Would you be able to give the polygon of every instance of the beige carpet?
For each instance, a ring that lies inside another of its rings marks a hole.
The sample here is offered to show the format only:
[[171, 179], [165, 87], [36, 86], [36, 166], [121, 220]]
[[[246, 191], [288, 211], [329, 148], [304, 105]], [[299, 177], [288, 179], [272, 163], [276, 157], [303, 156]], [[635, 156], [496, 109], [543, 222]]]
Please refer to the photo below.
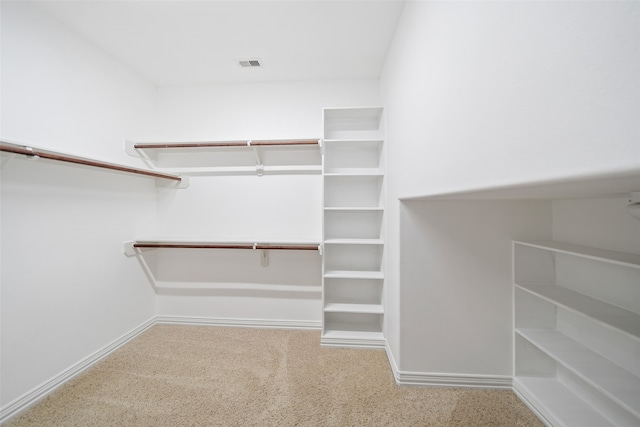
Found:
[[319, 344], [319, 333], [314, 331], [277, 330], [190, 326], [159, 325], [152, 328], [24, 413], [9, 421], [8, 426], [335, 426], [543, 426], [511, 391], [410, 387], [400, 387], [395, 384], [384, 350], [370, 350], [322, 348]]

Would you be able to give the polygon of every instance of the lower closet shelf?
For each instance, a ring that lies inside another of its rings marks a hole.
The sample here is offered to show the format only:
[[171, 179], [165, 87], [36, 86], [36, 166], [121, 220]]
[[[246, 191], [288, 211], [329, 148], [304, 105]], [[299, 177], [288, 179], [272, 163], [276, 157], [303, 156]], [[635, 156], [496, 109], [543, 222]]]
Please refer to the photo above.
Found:
[[379, 271], [355, 271], [333, 270], [329, 270], [324, 273], [324, 278], [334, 278], [357, 279], [384, 279], [384, 274]]
[[379, 304], [360, 304], [338, 303], [327, 303], [324, 310], [326, 312], [356, 313], [384, 314], [383, 306]]
[[378, 331], [355, 331], [335, 329], [325, 330], [321, 338], [322, 345], [334, 345], [341, 346], [345, 345], [349, 346], [369, 348], [384, 348], [386, 342], [383, 333]]
[[524, 400], [539, 410], [545, 418], [549, 417], [556, 420], [560, 420], [563, 426], [600, 427], [615, 426], [611, 422], [598, 413], [587, 403], [578, 397], [568, 388], [557, 380], [550, 378], [516, 377], [514, 381], [514, 389]]
[[640, 419], [640, 379], [631, 373], [585, 347], [579, 343], [569, 338], [556, 330], [546, 329], [517, 329], [516, 333], [533, 344], [552, 358], [572, 371], [577, 375], [603, 393]]

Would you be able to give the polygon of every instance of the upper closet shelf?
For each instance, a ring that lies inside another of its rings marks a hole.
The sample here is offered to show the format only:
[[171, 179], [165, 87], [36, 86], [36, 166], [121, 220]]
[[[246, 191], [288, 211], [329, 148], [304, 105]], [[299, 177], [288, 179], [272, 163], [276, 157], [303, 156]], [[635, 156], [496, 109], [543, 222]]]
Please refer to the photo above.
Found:
[[553, 241], [515, 241], [516, 244], [528, 246], [553, 252], [561, 253], [608, 263], [626, 266], [640, 269], [640, 255], [622, 252], [613, 251], [583, 246], [561, 242]]
[[189, 184], [188, 178], [172, 174], [137, 168], [120, 164], [105, 162], [99, 160], [67, 154], [51, 150], [47, 150], [19, 144], [4, 141], [0, 141], [0, 151], [15, 154], [24, 155], [32, 159], [46, 159], [86, 166], [139, 175], [168, 181], [173, 183], [176, 188], [186, 188]]
[[126, 141], [125, 150], [130, 155], [142, 158], [150, 168], [182, 173], [188, 175], [257, 175], [282, 174], [322, 174], [321, 139], [276, 140], [209, 141], [195, 142], [138, 142]]

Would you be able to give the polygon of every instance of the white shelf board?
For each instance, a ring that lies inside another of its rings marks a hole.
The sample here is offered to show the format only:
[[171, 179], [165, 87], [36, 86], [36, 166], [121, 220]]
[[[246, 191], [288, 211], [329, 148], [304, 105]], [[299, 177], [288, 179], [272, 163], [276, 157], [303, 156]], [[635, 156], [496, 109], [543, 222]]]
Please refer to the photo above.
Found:
[[556, 330], [546, 329], [517, 329], [516, 333], [533, 344], [555, 360], [598, 389], [627, 410], [640, 418], [640, 378], [564, 335]]
[[383, 239], [371, 239], [361, 238], [363, 239], [355, 238], [331, 238], [324, 241], [325, 244], [346, 245], [383, 245], [384, 243]]
[[324, 173], [325, 178], [326, 177], [380, 177], [384, 176], [384, 172], [379, 169], [369, 168], [353, 168], [347, 169], [345, 168], [340, 171], [334, 172], [329, 171]]
[[[258, 175], [258, 170], [255, 165], [252, 166], [204, 167], [177, 167], [165, 168], [157, 167], [153, 169], [165, 173], [177, 173], [190, 176], [211, 176], [220, 175], [224, 176], [231, 175]], [[288, 165], [286, 166], [264, 166], [261, 173], [265, 175], [269, 175], [290, 174], [294, 175], [299, 174], [322, 174], [322, 165]]]
[[324, 207], [324, 211], [343, 212], [380, 212], [385, 211], [383, 207], [378, 206], [376, 207]]
[[380, 271], [354, 271], [334, 270], [330, 270], [324, 272], [324, 278], [333, 278], [356, 279], [384, 279], [384, 274]]
[[334, 330], [330, 329], [325, 331], [321, 337], [321, 346], [348, 347], [378, 349], [384, 349], [386, 345], [386, 341], [382, 332], [370, 332]]
[[353, 313], [378, 314], [383, 314], [384, 310], [381, 304], [360, 304], [338, 303], [329, 303], [325, 305], [324, 311], [327, 312]]
[[541, 407], [543, 413], [550, 416], [561, 426], [571, 427], [575, 426], [586, 427], [614, 427], [614, 424], [597, 412], [587, 403], [574, 394], [571, 390], [556, 380], [551, 378], [517, 377], [513, 379], [517, 389], [523, 389], [528, 395], [535, 396], [536, 402], [534, 402], [536, 407]]
[[[329, 329], [324, 331], [323, 338], [344, 339], [355, 339], [378, 340], [384, 340], [384, 334], [380, 331], [358, 331], [338, 329]], [[346, 327], [348, 325], [342, 325]]]
[[336, 145], [336, 147], [347, 146], [366, 146], [370, 145], [374, 146], [383, 144], [384, 140], [375, 138], [336, 138], [334, 139], [324, 139], [323, 143], [331, 145]]
[[554, 241], [515, 241], [514, 243], [532, 247], [551, 251], [600, 261], [640, 269], [640, 255], [622, 252], [613, 251]]
[[316, 286], [290, 285], [266, 284], [258, 283], [254, 284], [250, 283], [215, 283], [187, 282], [165, 281], [156, 281], [155, 290], [177, 290], [175, 289], [196, 291], [209, 290], [257, 291], [303, 293], [320, 295], [322, 291], [322, 286]]
[[626, 333], [637, 339], [640, 339], [640, 315], [574, 291], [569, 289], [554, 285], [548, 285], [517, 283], [516, 286], [545, 300], [557, 305], [591, 318], [605, 325]]

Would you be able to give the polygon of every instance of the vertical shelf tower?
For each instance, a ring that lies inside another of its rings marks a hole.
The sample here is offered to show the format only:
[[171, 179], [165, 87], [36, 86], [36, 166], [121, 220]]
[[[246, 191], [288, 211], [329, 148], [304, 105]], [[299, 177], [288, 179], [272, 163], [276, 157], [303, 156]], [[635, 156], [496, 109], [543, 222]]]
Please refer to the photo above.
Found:
[[323, 230], [323, 322], [322, 345], [332, 346], [379, 348], [385, 345], [383, 332], [384, 236], [384, 133], [382, 123], [382, 107], [368, 108], [326, 108], [323, 112], [324, 133], [323, 156], [324, 199]]

